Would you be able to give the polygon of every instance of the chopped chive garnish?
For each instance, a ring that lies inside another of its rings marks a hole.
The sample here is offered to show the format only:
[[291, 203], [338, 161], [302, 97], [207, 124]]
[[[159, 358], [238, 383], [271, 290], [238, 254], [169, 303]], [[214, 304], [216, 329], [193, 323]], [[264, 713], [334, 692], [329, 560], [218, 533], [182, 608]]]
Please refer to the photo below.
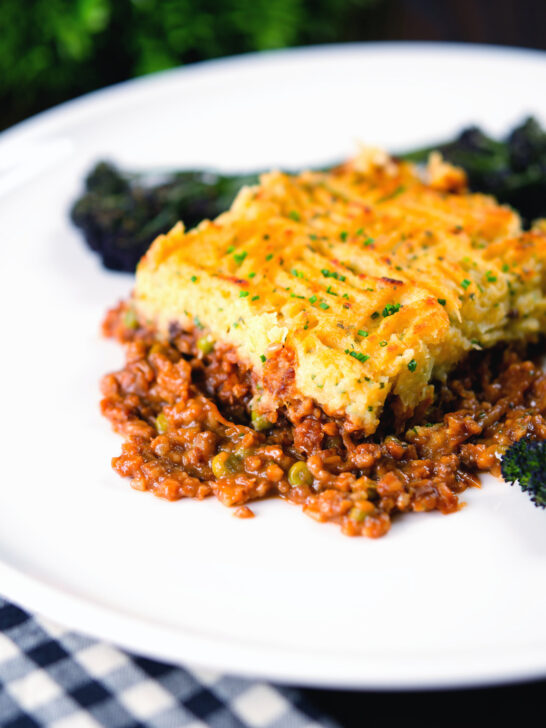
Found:
[[364, 338], [368, 336], [368, 331], [362, 330], [358, 330], [357, 333], [359, 336], [364, 337]]
[[342, 231], [339, 236], [341, 241], [344, 242], [347, 240], [348, 236], [348, 232], [346, 231]]
[[387, 346], [388, 342], [385, 340], [382, 341], [380, 341], [379, 344], [382, 348], [383, 347]]
[[193, 275], [192, 275], [190, 280], [191, 280], [192, 284], [193, 283], [197, 282], [197, 276]]
[[297, 211], [293, 210], [291, 212], [290, 210], [289, 216], [291, 219], [297, 222], [298, 222], [301, 220], [301, 216], [300, 215]]
[[228, 247], [226, 251], [229, 255], [231, 253], [235, 250], [235, 246], [232, 245]]
[[364, 247], [368, 247], [372, 245], [374, 243], [374, 239], [370, 237], [367, 237], [363, 242]]
[[263, 363], [264, 361], [265, 363], [266, 359], [265, 355], [261, 354], [263, 355], [260, 355], [260, 358]]
[[398, 196], [404, 192], [406, 188], [404, 185], [400, 185], [391, 193], [381, 198], [376, 202], [380, 203], [389, 200], [390, 200]]
[[358, 236], [362, 235], [364, 231], [363, 228], [359, 228], [356, 232], [355, 234]]
[[331, 307], [325, 302], [320, 302], [319, 304], [319, 308], [320, 308], [323, 310], [327, 310]]
[[461, 282], [461, 286], [466, 290], [471, 284], [471, 281], [467, 279], [465, 279]]
[[509, 265], [506, 263], [505, 262], [502, 266], [502, 270], [504, 273], [508, 273], [509, 271]]
[[327, 290], [326, 288], [326, 293], [327, 293], [334, 296], [338, 296], [338, 294], [336, 292], [332, 290], [331, 286], [328, 286]]
[[335, 271], [331, 271], [327, 269], [321, 269], [321, 273], [324, 277], [329, 278], [334, 278], [334, 279], [342, 281], [342, 282], [346, 280], [346, 276], [340, 274]]
[[352, 351], [346, 349], [344, 353], [354, 358], [363, 363], [367, 361], [370, 357], [360, 352]]
[[412, 359], [408, 364], [407, 366], [410, 372], [415, 372], [415, 371], [417, 367], [417, 363], [415, 359]]
[[376, 319], [380, 316], [379, 312], [376, 311], [372, 313], [371, 316], [372, 319]]
[[251, 298], [251, 301], [255, 301], [259, 299], [261, 297], [258, 295], [256, 295]]
[[437, 299], [437, 300], [440, 305], [445, 306], [447, 302], [446, 299], [440, 298]]
[[401, 306], [400, 302], [395, 304], [387, 304], [384, 308], [382, 312], [382, 316], [386, 318], [387, 317], [392, 315], [399, 311], [401, 307]]
[[239, 293], [239, 297], [242, 298], [248, 297], [249, 295], [249, 291], [243, 290], [242, 289]]
[[316, 295], [313, 295], [308, 299], [311, 304], [313, 304], [318, 300]]
[[252, 279], [253, 278], [256, 276], [256, 272], [250, 272], [248, 275], [248, 277]]
[[245, 251], [241, 251], [240, 253], [236, 253], [232, 256], [238, 265], [242, 264], [242, 263], [245, 259], [247, 256], [247, 252]]
[[486, 273], [486, 277], [487, 281], [493, 283], [497, 281], [497, 277], [494, 275], [493, 275], [491, 271], [487, 271]]

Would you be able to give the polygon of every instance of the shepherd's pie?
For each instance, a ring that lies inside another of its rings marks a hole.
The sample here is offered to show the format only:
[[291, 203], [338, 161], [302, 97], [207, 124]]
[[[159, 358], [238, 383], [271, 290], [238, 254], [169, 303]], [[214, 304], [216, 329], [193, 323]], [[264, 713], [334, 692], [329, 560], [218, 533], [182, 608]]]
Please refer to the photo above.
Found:
[[166, 340], [175, 325], [184, 331], [196, 327], [213, 340], [232, 345], [241, 363], [252, 371], [254, 409], [273, 423], [280, 417], [317, 405], [327, 416], [343, 424], [344, 429], [370, 435], [377, 429], [386, 401], [400, 422], [425, 409], [433, 397], [433, 381], [439, 381], [473, 349], [491, 348], [495, 343], [527, 340], [546, 330], [546, 234], [539, 229], [523, 233], [517, 213], [488, 196], [467, 193], [464, 174], [433, 155], [425, 171], [378, 151], [365, 148], [360, 155], [329, 173], [306, 172], [296, 175], [274, 172], [263, 175], [259, 185], [242, 189], [229, 211], [186, 232], [181, 222], [166, 235], [158, 237], [139, 265], [132, 304], [139, 319]]

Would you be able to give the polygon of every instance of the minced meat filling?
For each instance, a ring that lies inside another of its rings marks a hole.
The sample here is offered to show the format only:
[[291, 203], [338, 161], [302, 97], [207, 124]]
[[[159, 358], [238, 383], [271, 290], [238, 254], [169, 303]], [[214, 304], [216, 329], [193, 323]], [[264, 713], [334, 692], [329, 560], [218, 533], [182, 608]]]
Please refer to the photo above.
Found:
[[101, 410], [125, 440], [120, 457], [113, 458], [113, 467], [120, 475], [130, 478], [133, 487], [173, 501], [185, 497], [201, 499], [214, 494], [224, 505], [237, 507], [236, 515], [252, 515], [245, 504], [274, 494], [299, 505], [317, 521], [338, 523], [345, 534], [378, 537], [389, 531], [392, 517], [401, 512], [438, 510], [448, 514], [459, 509], [459, 494], [469, 486], [479, 485], [478, 471], [499, 472], [499, 459], [508, 445], [526, 435], [539, 440], [546, 438], [546, 375], [532, 358], [527, 360], [513, 350], [477, 352], [437, 390], [435, 406], [418, 422], [395, 434], [387, 414], [376, 436], [362, 440], [309, 404], [266, 428], [249, 421], [248, 411], [252, 393], [251, 373], [240, 365], [232, 348], [199, 339], [199, 332], [183, 332], [173, 327], [169, 343], [158, 343], [152, 330], [139, 327], [124, 303], [107, 313], [103, 332], [125, 344], [126, 363], [122, 370], [103, 377]]

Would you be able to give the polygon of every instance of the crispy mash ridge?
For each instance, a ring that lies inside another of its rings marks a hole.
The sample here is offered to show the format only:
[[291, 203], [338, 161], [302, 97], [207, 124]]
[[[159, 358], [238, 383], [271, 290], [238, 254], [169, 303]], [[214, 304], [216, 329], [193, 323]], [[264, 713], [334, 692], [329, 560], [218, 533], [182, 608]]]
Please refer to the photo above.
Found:
[[185, 233], [182, 223], [155, 241], [138, 266], [133, 305], [142, 323], [156, 327], [158, 337], [167, 338], [174, 323], [183, 329], [200, 328], [214, 339], [234, 346], [242, 362], [251, 367], [254, 381], [254, 407], [274, 421], [282, 409], [301, 411], [317, 404], [327, 415], [342, 420], [347, 429], [373, 434], [389, 394], [398, 417], [409, 417], [432, 400], [432, 379], [442, 379], [472, 349], [489, 347], [501, 341], [527, 340], [546, 330], [546, 234], [539, 224], [530, 232], [522, 232], [519, 216], [490, 197], [466, 192], [464, 173], [433, 156], [425, 173], [374, 150], [365, 150], [357, 157], [329, 173], [307, 172], [294, 176], [275, 171], [262, 177], [259, 186], [243, 188], [228, 212]]

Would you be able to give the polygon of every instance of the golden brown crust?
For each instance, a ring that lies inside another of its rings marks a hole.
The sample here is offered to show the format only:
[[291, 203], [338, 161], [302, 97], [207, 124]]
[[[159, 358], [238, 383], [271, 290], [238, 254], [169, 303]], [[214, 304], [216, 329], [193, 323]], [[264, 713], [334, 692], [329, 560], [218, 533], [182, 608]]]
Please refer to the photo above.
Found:
[[253, 374], [255, 406], [274, 420], [280, 410], [297, 408], [310, 401], [331, 418], [344, 420], [348, 428], [370, 434], [377, 428], [386, 401], [395, 396], [398, 419], [407, 418], [432, 397], [432, 379], [441, 379], [472, 349], [492, 347], [497, 342], [529, 339], [546, 330], [546, 234], [538, 230], [522, 234], [517, 214], [486, 196], [466, 194], [462, 174], [433, 157], [428, 173], [423, 176], [412, 167], [373, 150], [327, 174], [306, 172], [294, 177], [276, 172], [264, 176], [259, 186], [242, 190], [230, 211], [186, 233], [180, 225], [157, 240], [138, 267], [134, 304], [141, 321], [157, 328], [164, 337], [173, 321], [183, 328], [200, 325], [213, 339], [230, 345]]

